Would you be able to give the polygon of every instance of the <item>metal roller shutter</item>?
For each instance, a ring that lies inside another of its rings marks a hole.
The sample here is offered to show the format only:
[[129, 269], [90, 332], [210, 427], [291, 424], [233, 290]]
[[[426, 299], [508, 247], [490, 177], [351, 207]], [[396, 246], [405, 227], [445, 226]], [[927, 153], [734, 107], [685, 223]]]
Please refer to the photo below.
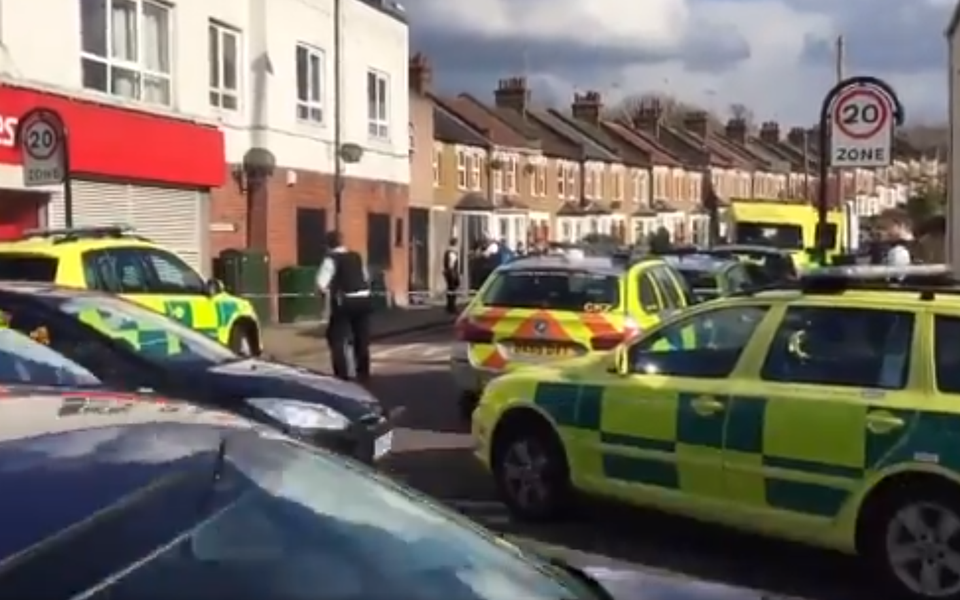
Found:
[[[138, 233], [175, 252], [194, 268], [207, 276], [210, 270], [206, 233], [208, 226], [208, 207], [207, 194], [197, 190], [82, 181], [73, 181], [74, 226], [91, 226], [118, 224], [133, 226]], [[48, 205], [48, 225], [53, 228], [64, 227], [64, 211], [62, 194], [57, 194]]]

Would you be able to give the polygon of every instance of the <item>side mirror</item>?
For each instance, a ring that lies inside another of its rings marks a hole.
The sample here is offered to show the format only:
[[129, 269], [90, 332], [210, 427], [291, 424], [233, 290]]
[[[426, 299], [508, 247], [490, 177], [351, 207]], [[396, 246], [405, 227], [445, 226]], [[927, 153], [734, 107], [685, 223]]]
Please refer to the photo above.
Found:
[[207, 296], [215, 296], [225, 292], [225, 288], [224, 284], [219, 280], [214, 278], [210, 278], [205, 284]]

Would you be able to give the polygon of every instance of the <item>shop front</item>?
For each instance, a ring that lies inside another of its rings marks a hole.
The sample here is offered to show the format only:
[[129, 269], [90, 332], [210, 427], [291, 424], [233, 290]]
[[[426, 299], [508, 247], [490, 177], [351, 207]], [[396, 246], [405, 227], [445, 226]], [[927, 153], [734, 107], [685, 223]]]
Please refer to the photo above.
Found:
[[209, 237], [209, 190], [223, 184], [226, 175], [223, 134], [217, 128], [181, 119], [111, 106], [24, 88], [0, 85], [0, 238], [19, 236], [24, 229], [40, 226], [62, 228], [66, 221], [62, 189], [58, 187], [24, 189], [20, 153], [14, 137], [18, 118], [30, 110], [39, 107], [51, 108], [61, 113], [69, 133], [69, 146], [73, 178], [73, 225], [77, 227], [115, 224], [130, 225], [141, 235], [170, 248], [203, 273], [210, 272]]

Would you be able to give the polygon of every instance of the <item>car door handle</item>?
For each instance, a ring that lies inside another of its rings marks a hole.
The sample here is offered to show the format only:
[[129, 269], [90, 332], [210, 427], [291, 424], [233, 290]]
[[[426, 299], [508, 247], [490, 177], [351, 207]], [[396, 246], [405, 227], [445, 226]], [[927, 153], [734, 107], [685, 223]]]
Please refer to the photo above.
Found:
[[881, 434], [890, 432], [905, 426], [905, 420], [887, 411], [876, 411], [868, 414], [866, 418], [866, 429], [872, 433]]
[[696, 414], [703, 416], [708, 416], [713, 415], [724, 410], [725, 406], [724, 403], [714, 397], [706, 396], [702, 396], [691, 400], [691, 406]]

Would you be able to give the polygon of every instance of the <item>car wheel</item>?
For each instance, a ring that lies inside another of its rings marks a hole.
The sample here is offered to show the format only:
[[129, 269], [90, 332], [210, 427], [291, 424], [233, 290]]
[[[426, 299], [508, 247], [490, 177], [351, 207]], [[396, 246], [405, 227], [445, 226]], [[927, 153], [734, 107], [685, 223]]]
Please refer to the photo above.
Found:
[[547, 425], [529, 421], [523, 421], [495, 436], [491, 458], [494, 477], [502, 499], [514, 515], [528, 521], [552, 521], [563, 515], [568, 507], [571, 493], [568, 466], [563, 448], [555, 434]]
[[866, 516], [860, 550], [871, 574], [883, 575], [883, 589], [896, 591], [895, 596], [919, 599], [960, 600], [960, 492], [948, 484], [921, 482], [892, 491], [873, 501]]
[[479, 395], [470, 391], [463, 391], [458, 398], [458, 409], [460, 417], [467, 423], [470, 423], [472, 419], [472, 415], [479, 402]]
[[257, 354], [256, 345], [256, 339], [254, 334], [246, 327], [242, 325], [234, 325], [231, 330], [229, 341], [229, 347], [236, 353], [242, 356], [254, 356]]

